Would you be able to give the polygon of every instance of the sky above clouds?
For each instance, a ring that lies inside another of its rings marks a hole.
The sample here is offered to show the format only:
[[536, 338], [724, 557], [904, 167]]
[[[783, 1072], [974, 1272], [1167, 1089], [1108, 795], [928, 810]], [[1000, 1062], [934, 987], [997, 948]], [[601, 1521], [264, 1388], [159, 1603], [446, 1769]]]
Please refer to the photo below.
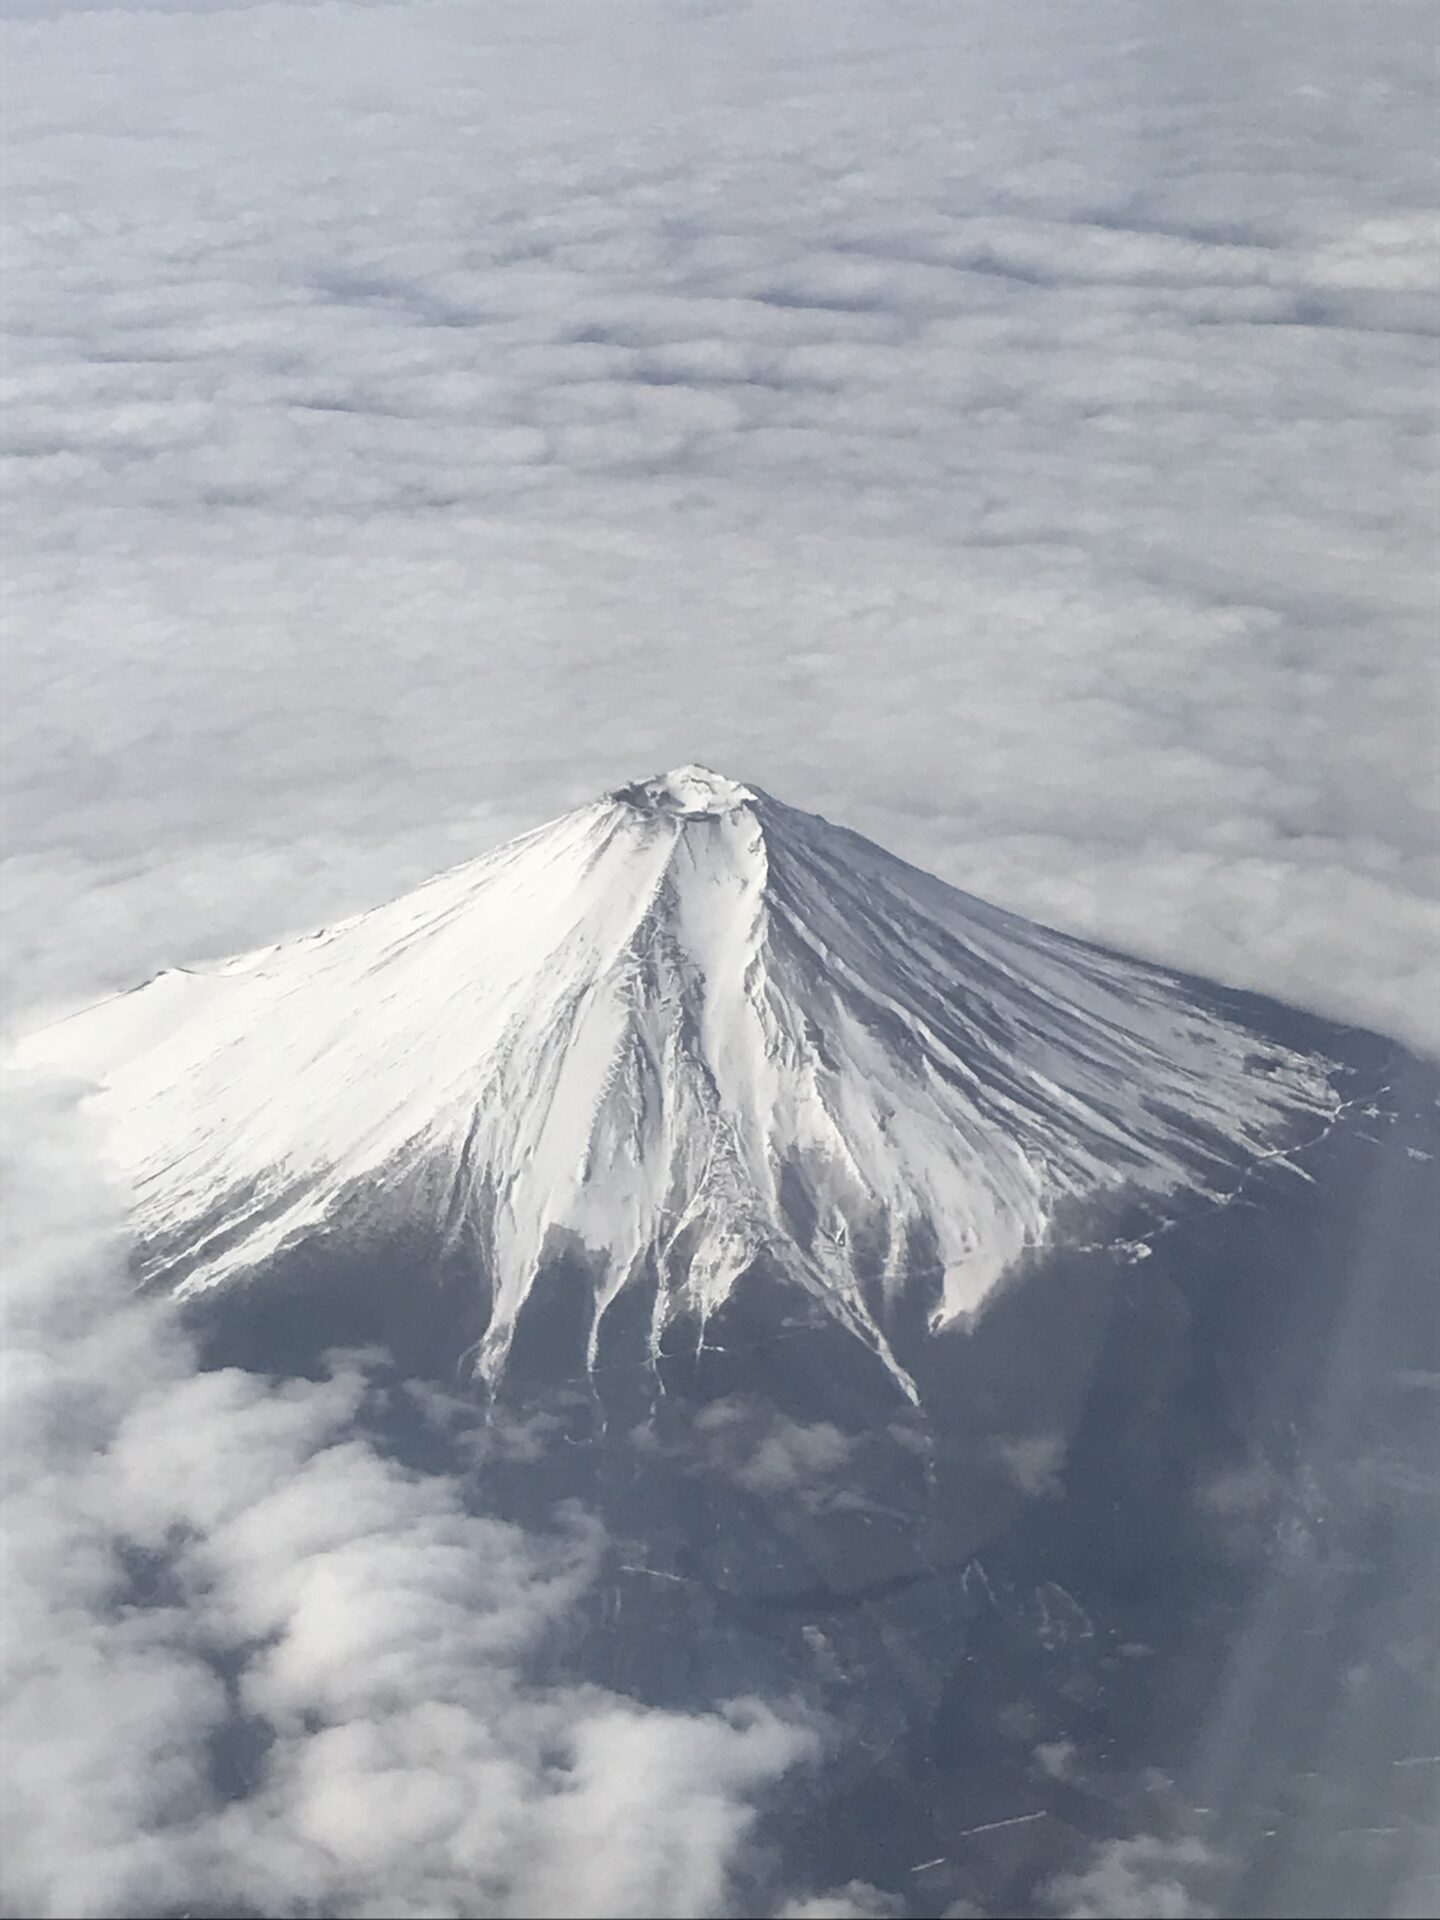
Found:
[[949, 879], [1065, 926], [1435, 1045], [1440, 1029], [1424, 977], [1437, 940], [1433, 526], [1435, 172], [1427, 10], [1402, 4], [1277, 6], [829, 4], [338, 4], [8, 10], [7, 453], [6, 977], [13, 1007], [121, 986], [162, 963], [262, 941], [369, 903], [627, 777], [698, 757], [860, 828]]
[[[617, 783], [698, 759], [861, 830], [951, 881], [1061, 926], [1437, 1047], [1437, 768], [1433, 15], [1406, 0], [1174, 6], [1167, 0], [328, 0], [324, 3], [0, 0], [4, 198], [0, 973], [12, 1021], [359, 910]], [[815, 1731], [758, 1702], [666, 1716], [538, 1680], [544, 1630], [574, 1604], [605, 1545], [583, 1530], [534, 1540], [467, 1510], [452, 1481], [412, 1476], [363, 1430], [364, 1370], [279, 1394], [242, 1375], [200, 1377], [173, 1329], [122, 1297], [122, 1232], [73, 1114], [34, 1093], [15, 1109], [7, 1347], [8, 1592], [29, 1595], [0, 1759], [26, 1752], [6, 1898], [39, 1912], [138, 1912], [172, 1894], [359, 1912], [353, 1865], [377, 1911], [471, 1912], [479, 1883], [495, 1913], [719, 1910], [763, 1793], [817, 1752]], [[1185, 1913], [1191, 1868], [1140, 1835], [1055, 1892], [1077, 1915], [1162, 1897]], [[237, 1718], [269, 1740], [272, 1767], [225, 1804], [212, 1795], [209, 1743]], [[821, 1428], [776, 1432], [742, 1470], [776, 1481], [844, 1446]], [[630, 1850], [614, 1780], [666, 1778], [673, 1823]], [[793, 1913], [883, 1914], [881, 1895], [794, 1889]], [[174, 1432], [203, 1437], [208, 1476], [174, 1473]], [[466, 1820], [477, 1778], [505, 1819]], [[1013, 1471], [1049, 1486], [1043, 1440]]]

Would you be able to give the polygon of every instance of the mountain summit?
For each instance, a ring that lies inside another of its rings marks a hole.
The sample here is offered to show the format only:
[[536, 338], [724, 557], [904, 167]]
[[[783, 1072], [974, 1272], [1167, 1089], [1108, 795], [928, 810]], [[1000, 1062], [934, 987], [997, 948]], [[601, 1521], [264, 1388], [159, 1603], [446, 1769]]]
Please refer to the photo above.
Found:
[[1024, 1252], [1043, 1243], [1060, 1209], [1124, 1189], [1160, 1200], [1184, 1188], [1228, 1195], [1250, 1161], [1323, 1129], [1339, 1104], [1325, 1062], [1265, 1040], [1220, 993], [1017, 918], [931, 878], [858, 836], [699, 766], [689, 766], [621, 788], [346, 923], [199, 971], [176, 969], [26, 1039], [16, 1057], [86, 1078], [134, 1200], [147, 1276], [185, 1294], [224, 1285], [325, 1229], [363, 1194], [366, 1216], [421, 1216], [452, 1246], [468, 1246], [488, 1302], [479, 1366], [496, 1378], [538, 1275], [560, 1248], [583, 1250], [593, 1363], [607, 1309], [642, 1278], [649, 1287], [652, 1352], [672, 1321], [704, 1325], [750, 1267], [764, 1259], [879, 1353], [908, 1390], [885, 1334], [886, 1305], [924, 1268], [928, 1319], [937, 1327], [970, 1317]]

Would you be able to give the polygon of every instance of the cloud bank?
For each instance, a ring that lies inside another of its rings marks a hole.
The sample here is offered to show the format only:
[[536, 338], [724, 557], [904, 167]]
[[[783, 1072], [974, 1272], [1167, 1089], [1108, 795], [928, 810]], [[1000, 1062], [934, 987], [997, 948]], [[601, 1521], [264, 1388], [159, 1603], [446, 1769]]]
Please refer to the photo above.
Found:
[[4, 1149], [6, 1265], [3, 1420], [5, 1577], [0, 1904], [10, 1914], [118, 1916], [192, 1912], [379, 1915], [701, 1915], [725, 1910], [759, 1797], [788, 1770], [819, 1751], [814, 1731], [753, 1700], [694, 1715], [662, 1712], [556, 1678], [548, 1649], [597, 1568], [605, 1543], [578, 1515], [541, 1538], [471, 1511], [459, 1480], [409, 1471], [365, 1433], [366, 1374], [343, 1362], [326, 1382], [280, 1384], [232, 1370], [198, 1374], [188, 1345], [164, 1310], [129, 1296], [115, 1198], [75, 1173], [85, 1154], [78, 1121], [49, 1093], [9, 1101]]
[[164, 961], [237, 948], [369, 903], [627, 776], [699, 757], [854, 824], [950, 879], [1085, 933], [1440, 1044], [1428, 973], [1437, 950], [1433, 522], [1435, 260], [1428, 16], [1407, 3], [1181, 10], [1143, 0], [1088, 5], [672, 4], [435, 4], [52, 10], [8, 20], [8, 695], [3, 747], [9, 900], [4, 969], [14, 1007], [121, 986]]

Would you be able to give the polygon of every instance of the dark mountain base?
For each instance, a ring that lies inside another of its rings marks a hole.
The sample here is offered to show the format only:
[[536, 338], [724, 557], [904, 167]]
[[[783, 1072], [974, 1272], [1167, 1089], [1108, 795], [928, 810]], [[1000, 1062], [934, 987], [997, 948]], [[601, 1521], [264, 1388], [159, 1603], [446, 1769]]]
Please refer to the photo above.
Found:
[[[821, 1708], [838, 1731], [829, 1765], [792, 1781], [763, 1831], [754, 1889], [867, 1881], [895, 1894], [907, 1914], [1113, 1911], [1056, 1880], [1088, 1869], [1110, 1841], [1153, 1840], [1126, 1858], [1142, 1910], [1308, 1914], [1428, 1911], [1440, 1890], [1432, 1836], [1440, 1713], [1431, 1607], [1436, 1569], [1440, 1075], [1350, 1035], [1353, 1098], [1340, 1124], [1291, 1160], [1260, 1163], [1230, 1205], [1188, 1201], [1163, 1233], [1137, 1211], [1066, 1223], [1061, 1246], [1016, 1279], [969, 1332], [925, 1335], [923, 1256], [889, 1330], [921, 1397], [913, 1406], [883, 1363], [798, 1290], [757, 1269], [706, 1327], [674, 1325], [657, 1365], [645, 1358], [650, 1303], [640, 1286], [607, 1321], [597, 1368], [586, 1371], [574, 1251], [559, 1258], [524, 1315], [500, 1395], [447, 1429], [400, 1390], [388, 1397], [389, 1442], [421, 1465], [453, 1464], [477, 1443], [476, 1504], [539, 1527], [569, 1498], [600, 1515], [612, 1544], [606, 1568], [556, 1665], [655, 1702], [697, 1708], [740, 1693]], [[190, 1309], [211, 1363], [314, 1372], [337, 1343], [380, 1343], [403, 1375], [460, 1385], [486, 1313], [471, 1257], [414, 1233], [357, 1234], [291, 1253], [268, 1272]]]

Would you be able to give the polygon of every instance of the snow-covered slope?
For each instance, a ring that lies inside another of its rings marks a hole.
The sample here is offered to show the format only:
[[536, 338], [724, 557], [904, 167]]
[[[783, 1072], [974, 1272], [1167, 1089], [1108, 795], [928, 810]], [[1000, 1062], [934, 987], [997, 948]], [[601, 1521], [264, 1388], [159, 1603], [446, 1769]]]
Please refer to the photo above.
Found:
[[221, 1285], [324, 1223], [357, 1187], [432, 1208], [450, 1233], [473, 1235], [495, 1300], [481, 1365], [495, 1375], [556, 1230], [574, 1233], [594, 1253], [594, 1320], [647, 1265], [660, 1273], [655, 1331], [678, 1309], [705, 1320], [763, 1249], [883, 1355], [888, 1351], [861, 1274], [867, 1263], [898, 1287], [912, 1228], [930, 1232], [945, 1276], [932, 1305], [936, 1325], [971, 1314], [1025, 1249], [1043, 1240], [1061, 1202], [1129, 1183], [1160, 1195], [1184, 1187], [1228, 1191], [1245, 1161], [1321, 1124], [1337, 1103], [1323, 1063], [1266, 1045], [1161, 970], [1082, 945], [963, 895], [847, 832], [698, 767], [626, 787], [347, 923], [198, 972], [177, 970], [25, 1039], [14, 1057], [92, 1080], [117, 1164], [132, 1185], [153, 1274], [186, 1291]]

